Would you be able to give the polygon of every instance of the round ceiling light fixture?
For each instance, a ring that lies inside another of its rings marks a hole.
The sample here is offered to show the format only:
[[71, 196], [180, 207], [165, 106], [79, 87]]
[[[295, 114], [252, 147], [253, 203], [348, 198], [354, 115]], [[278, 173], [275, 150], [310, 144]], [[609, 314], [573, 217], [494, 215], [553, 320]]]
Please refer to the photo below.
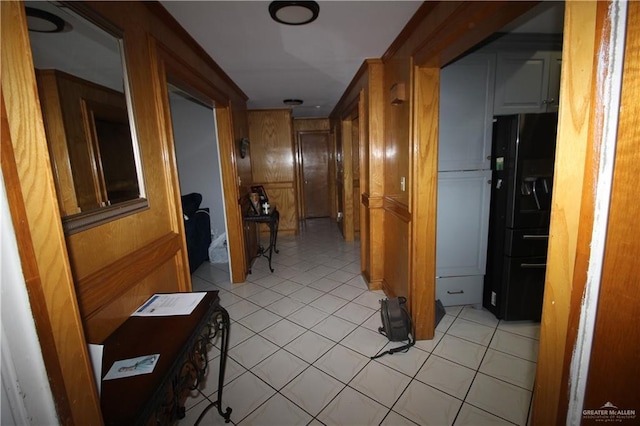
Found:
[[277, 22], [288, 25], [303, 25], [314, 21], [318, 16], [320, 7], [316, 1], [272, 1], [269, 6], [269, 12], [272, 18]]
[[25, 7], [25, 11], [27, 16], [28, 29], [29, 31], [45, 33], [55, 33], [62, 32], [69, 29], [67, 24], [63, 19], [52, 13], [39, 9], [29, 7]]
[[283, 103], [288, 106], [298, 106], [302, 104], [303, 104], [303, 100], [299, 99], [286, 99], [282, 101], [284, 102]]

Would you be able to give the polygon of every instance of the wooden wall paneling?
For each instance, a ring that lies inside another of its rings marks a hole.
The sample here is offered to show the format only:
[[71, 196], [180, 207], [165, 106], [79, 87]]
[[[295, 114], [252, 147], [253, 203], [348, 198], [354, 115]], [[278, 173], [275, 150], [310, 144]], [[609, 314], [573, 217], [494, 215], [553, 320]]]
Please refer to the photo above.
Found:
[[[390, 198], [409, 207], [409, 190], [411, 175], [410, 161], [411, 105], [410, 98], [406, 101], [396, 105], [391, 105], [391, 87], [395, 84], [404, 84], [409, 94], [411, 90], [412, 76], [412, 62], [410, 57], [401, 56], [393, 58], [385, 65], [383, 95], [383, 99], [385, 122], [384, 127], [385, 135], [384, 180], [385, 178], [384, 189], [386, 198]], [[404, 190], [402, 185], [404, 180]]]
[[343, 117], [341, 135], [342, 133], [342, 144], [340, 153], [342, 159], [341, 163], [342, 167], [342, 214], [342, 234], [345, 241], [354, 241], [354, 222], [353, 165], [352, 154], [353, 156], [353, 127], [354, 125], [352, 116]]
[[[270, 204], [275, 205], [280, 213], [280, 221], [279, 232], [291, 234], [298, 234], [298, 205], [296, 181], [296, 169], [294, 161], [294, 149], [291, 114], [289, 109], [278, 109], [276, 110], [254, 110], [248, 112], [249, 136], [252, 152], [252, 181], [257, 185], [264, 185], [270, 200]], [[285, 186], [288, 190], [275, 193], [276, 190], [280, 190]]]
[[332, 128], [330, 142], [331, 146], [330, 150], [329, 171], [329, 188], [331, 208], [331, 216], [334, 220], [337, 219], [337, 212], [339, 211], [338, 202], [338, 195], [337, 191], [338, 181], [338, 154], [337, 156], [339, 142], [338, 142], [340, 133], [339, 132], [340, 126], [339, 123], [332, 125]]
[[383, 206], [384, 184], [384, 140], [385, 136], [384, 125], [384, 66], [382, 61], [368, 61], [368, 73], [369, 83], [366, 93], [368, 97], [367, 107], [368, 135], [366, 142], [369, 152], [367, 159], [368, 163], [368, 169], [367, 188], [370, 219], [369, 237], [370, 245], [368, 255], [370, 259], [370, 270], [369, 285], [370, 289], [381, 289], [384, 276], [384, 269], [385, 259], [383, 255], [384, 251], [384, 213]]
[[353, 226], [354, 238], [359, 235], [360, 227], [361, 204], [360, 173], [360, 148], [361, 130], [362, 124], [360, 120], [360, 112], [362, 109], [362, 95], [358, 104], [358, 114], [352, 121], [352, 134], [351, 141], [352, 145], [351, 149], [352, 153], [352, 191], [353, 213]]
[[[278, 233], [280, 235], [296, 235], [298, 231], [298, 218], [296, 206], [296, 191], [293, 182], [285, 182], [281, 183], [272, 183], [274, 184], [262, 183], [268, 195], [270, 205], [277, 208], [280, 214], [280, 219]], [[263, 224], [261, 227], [261, 233], [268, 234], [268, 226]]]
[[[79, 281], [96, 271], [126, 257], [167, 233], [180, 232], [179, 223], [182, 219], [178, 213], [174, 176], [171, 170], [169, 141], [164, 120], [160, 78], [157, 71], [156, 59], [151, 49], [145, 26], [141, 24], [146, 20], [132, 17], [141, 5], [133, 3], [118, 3], [114, 24], [125, 28], [124, 46], [127, 68], [131, 85], [132, 98], [138, 141], [140, 148], [143, 178], [145, 183], [146, 197], [149, 201], [149, 209], [69, 236], [67, 242], [75, 279]], [[176, 278], [176, 292], [188, 277], [182, 274]]]
[[395, 297], [399, 296], [410, 297], [408, 292], [409, 268], [410, 261], [408, 248], [409, 244], [411, 222], [411, 218], [406, 208], [403, 204], [396, 202], [390, 198], [385, 198], [384, 203], [384, 231], [387, 236], [393, 236], [393, 238], [386, 238], [384, 250], [384, 279], [382, 285], [386, 294], [390, 297]]
[[[360, 270], [368, 285], [371, 276], [370, 271], [370, 218], [368, 198], [369, 196], [369, 166], [370, 162], [369, 157], [370, 150], [369, 135], [369, 103], [368, 90], [364, 89], [360, 91], [359, 98], [360, 136], [358, 157], [359, 161], [359, 190], [355, 197], [359, 206], [360, 216], [358, 227], [360, 239]], [[367, 82], [369, 80], [367, 71]]]
[[271, 110], [249, 111], [249, 130], [252, 154], [252, 167], [253, 181], [265, 183], [284, 182], [294, 182], [293, 152], [290, 110]]
[[[640, 228], [637, 222], [640, 212], [640, 206], [637, 202], [637, 179], [640, 174], [640, 107], [637, 100], [640, 95], [640, 2], [628, 2], [627, 27], [622, 87], [613, 179], [606, 239], [606, 251], [604, 257], [593, 342], [588, 372], [587, 386], [585, 392], [583, 409], [599, 409], [605, 401], [610, 401], [621, 410], [634, 410], [633, 415], [628, 421], [638, 422], [638, 408], [640, 404], [640, 396], [637, 391], [640, 380], [640, 329], [636, 321], [640, 316], [640, 263]], [[583, 419], [584, 424], [600, 424], [599, 419]]]
[[33, 315], [41, 345], [45, 345], [43, 353], [60, 422], [64, 424], [102, 424], [99, 401], [85, 339], [65, 244], [43, 123], [37, 96], [37, 89], [23, 3], [6, 1], [0, 3], [2, 113], [2, 168], [7, 190]]
[[[76, 282], [78, 290], [77, 295], [85, 327], [85, 332], [89, 341], [93, 343], [101, 343], [103, 339], [125, 321], [129, 316], [149, 295], [161, 291], [157, 290], [150, 293], [139, 293], [135, 299], [126, 298], [125, 294], [129, 292], [150, 275], [160, 266], [182, 255], [181, 250], [184, 244], [183, 238], [178, 234], [172, 233], [164, 236], [123, 259], [115, 262]], [[99, 315], [101, 311], [109, 311], [108, 324], [103, 324], [94, 318], [105, 318], [105, 315]], [[171, 276], [175, 276], [181, 274], [175, 263]], [[171, 288], [163, 290], [167, 292], [175, 291], [175, 277]], [[109, 306], [114, 303], [122, 309], [118, 311]]]
[[411, 262], [409, 289], [412, 316], [416, 322], [416, 335], [418, 339], [432, 339], [434, 335], [435, 321], [435, 289], [436, 243], [435, 238], [427, 238], [436, 235], [437, 221], [437, 183], [438, 161], [439, 96], [440, 88], [440, 68], [417, 68], [415, 90], [415, 143], [413, 163], [414, 170], [412, 178]]
[[576, 334], [579, 309], [571, 308], [581, 304], [588, 265], [593, 217], [593, 194], [597, 178], [597, 156], [598, 148], [594, 146], [594, 135], [599, 132], [593, 121], [596, 105], [595, 89], [599, 46], [598, 32], [602, 29], [602, 16], [598, 17], [598, 4], [594, 2], [571, 1], [566, 3], [563, 42], [560, 108], [555, 160], [554, 193], [552, 209], [539, 350], [532, 413], [533, 424], [553, 424], [565, 422], [568, 404], [567, 391], [570, 361]]
[[293, 120], [293, 129], [294, 133], [302, 132], [319, 131], [330, 131], [330, 120], [327, 118], [316, 118], [306, 119], [298, 118]]
[[102, 343], [121, 323], [121, 313], [130, 310], [131, 306], [138, 307], [148, 299], [150, 294], [159, 293], [170, 293], [175, 291], [175, 281], [173, 277], [176, 273], [175, 257], [169, 257], [165, 263], [158, 262], [156, 257], [146, 259], [147, 264], [153, 263], [153, 269], [147, 274], [139, 278], [134, 285], [126, 289], [120, 296], [85, 319], [87, 341], [91, 343]]

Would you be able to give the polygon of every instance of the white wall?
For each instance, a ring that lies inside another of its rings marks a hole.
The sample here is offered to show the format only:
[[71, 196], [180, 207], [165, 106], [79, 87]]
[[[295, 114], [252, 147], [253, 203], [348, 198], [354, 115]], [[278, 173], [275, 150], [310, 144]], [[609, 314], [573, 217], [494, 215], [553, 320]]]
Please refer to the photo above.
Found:
[[210, 208], [211, 229], [216, 237], [226, 232], [226, 226], [219, 160], [216, 124], [214, 110], [194, 101], [189, 100], [177, 93], [170, 92], [171, 113], [181, 193], [183, 195], [193, 192], [202, 193], [203, 199], [201, 206]]
[[0, 425], [52, 425], [59, 424], [43, 360], [39, 341], [36, 332], [20, 261], [15, 234], [9, 211], [4, 182], [0, 173], [0, 248], [0, 252], [1, 326], [1, 373], [2, 389]]

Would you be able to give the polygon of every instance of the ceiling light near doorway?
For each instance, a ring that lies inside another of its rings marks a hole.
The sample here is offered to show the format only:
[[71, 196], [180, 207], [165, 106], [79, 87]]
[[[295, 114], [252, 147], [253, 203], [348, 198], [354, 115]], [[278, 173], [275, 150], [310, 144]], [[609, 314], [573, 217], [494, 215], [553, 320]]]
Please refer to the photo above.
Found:
[[60, 17], [52, 13], [39, 9], [29, 7], [25, 7], [26, 14], [27, 18], [28, 28], [29, 31], [45, 33], [56, 33], [70, 30], [71, 26]]
[[319, 11], [319, 5], [314, 1], [272, 1], [269, 6], [269, 12], [272, 18], [277, 22], [288, 25], [304, 25], [312, 22], [318, 17]]
[[303, 104], [303, 100], [299, 99], [287, 99], [283, 100], [283, 103], [288, 106], [298, 106]]

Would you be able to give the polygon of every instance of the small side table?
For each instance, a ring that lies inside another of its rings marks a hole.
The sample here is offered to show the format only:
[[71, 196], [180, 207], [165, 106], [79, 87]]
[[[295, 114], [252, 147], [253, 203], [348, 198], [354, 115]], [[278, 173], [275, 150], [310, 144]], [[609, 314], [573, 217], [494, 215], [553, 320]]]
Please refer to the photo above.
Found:
[[[273, 252], [278, 253], [277, 244], [277, 238], [279, 222], [279, 212], [274, 206], [269, 214], [249, 215], [245, 215], [242, 219], [246, 222], [253, 222], [257, 224], [256, 227], [258, 246], [258, 252], [256, 258], [262, 256], [268, 258], [270, 272], [274, 272], [272, 265], [272, 256]], [[258, 224], [265, 223], [269, 226], [269, 245], [265, 248], [260, 242], [260, 232]], [[248, 272], [252, 272], [250, 268]]]
[[208, 351], [216, 337], [220, 335], [220, 368], [216, 400], [206, 410], [215, 407], [226, 423], [230, 421], [231, 408], [222, 408], [222, 394], [227, 356], [230, 320], [227, 311], [219, 305], [218, 291], [209, 291], [190, 315], [158, 317], [130, 317], [104, 341], [103, 371], [107, 371], [115, 361], [151, 354], [161, 354], [152, 373], [102, 382], [101, 407], [105, 426], [136, 425], [170, 425], [185, 415], [184, 401], [191, 390], [195, 390], [205, 378], [208, 368]]

